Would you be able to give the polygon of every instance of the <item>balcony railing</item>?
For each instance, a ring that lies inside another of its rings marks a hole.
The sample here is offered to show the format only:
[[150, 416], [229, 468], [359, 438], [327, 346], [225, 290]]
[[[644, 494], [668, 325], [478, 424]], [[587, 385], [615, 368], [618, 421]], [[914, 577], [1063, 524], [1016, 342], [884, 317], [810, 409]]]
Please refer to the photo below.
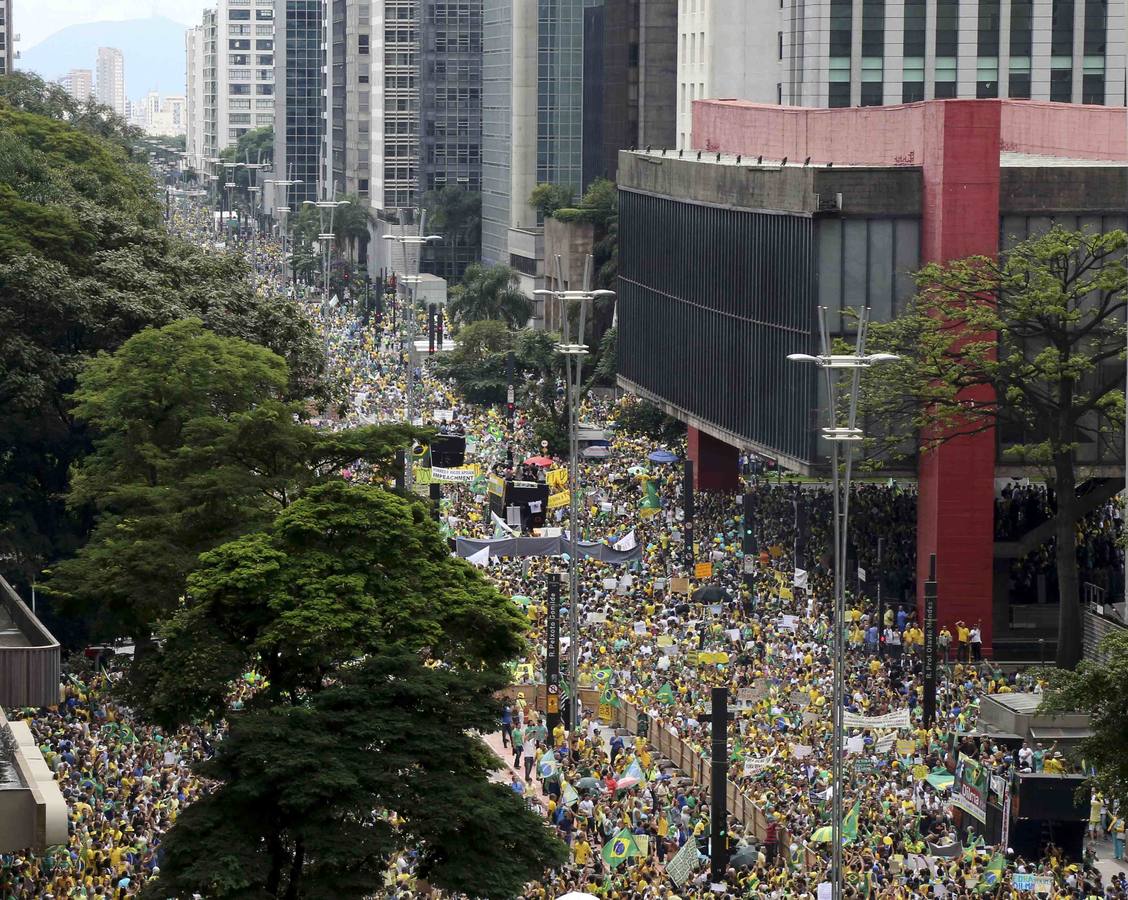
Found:
[[0, 706], [10, 708], [47, 706], [57, 704], [61, 677], [60, 645], [19, 597], [9, 583], [0, 575]]

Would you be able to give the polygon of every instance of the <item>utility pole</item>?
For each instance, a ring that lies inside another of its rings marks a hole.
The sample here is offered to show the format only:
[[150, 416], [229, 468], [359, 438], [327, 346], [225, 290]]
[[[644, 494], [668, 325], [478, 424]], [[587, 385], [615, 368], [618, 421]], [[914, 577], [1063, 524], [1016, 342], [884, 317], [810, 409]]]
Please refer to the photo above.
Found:
[[588, 309], [596, 298], [615, 296], [611, 290], [591, 290], [593, 261], [591, 255], [586, 257], [583, 290], [563, 290], [562, 259], [558, 254], [555, 261], [559, 290], [539, 290], [534, 293], [558, 302], [561, 310], [561, 340], [556, 348], [564, 358], [566, 378], [569, 432], [569, 486], [570, 492], [568, 573], [570, 634], [569, 655], [569, 721], [571, 729], [578, 727], [579, 686], [578, 681], [579, 655], [579, 614], [578, 579], [580, 486], [579, 482], [578, 421], [583, 359], [589, 351], [585, 342]]
[[722, 686], [711, 688], [711, 773], [710, 796], [710, 875], [713, 883], [721, 883], [724, 879], [728, 863], [727, 832], [727, 778], [729, 753], [728, 748], [728, 688]]
[[[825, 373], [829, 425], [821, 430], [823, 438], [831, 442], [831, 465], [833, 498], [834, 560], [834, 604], [832, 650], [833, 655], [832, 820], [832, 860], [831, 879], [833, 900], [843, 898], [843, 873], [842, 840], [844, 781], [844, 692], [845, 660], [844, 634], [845, 608], [845, 564], [847, 553], [847, 532], [853, 445], [863, 440], [862, 430], [857, 425], [857, 406], [861, 370], [882, 362], [896, 360], [896, 355], [884, 353], [865, 355], [865, 346], [870, 310], [864, 306], [859, 311], [855, 350], [853, 354], [833, 354], [827, 322], [827, 307], [818, 307], [822, 353], [817, 356], [801, 353], [788, 354], [788, 360], [813, 363]], [[848, 413], [845, 426], [839, 425], [839, 373], [848, 369], [851, 375]], [[844, 442], [844, 477], [839, 477], [840, 442]]]
[[936, 577], [936, 554], [930, 554], [929, 577], [924, 586], [924, 649], [923, 704], [924, 726], [929, 729], [934, 724], [936, 712], [937, 674], [937, 627], [938, 597]]

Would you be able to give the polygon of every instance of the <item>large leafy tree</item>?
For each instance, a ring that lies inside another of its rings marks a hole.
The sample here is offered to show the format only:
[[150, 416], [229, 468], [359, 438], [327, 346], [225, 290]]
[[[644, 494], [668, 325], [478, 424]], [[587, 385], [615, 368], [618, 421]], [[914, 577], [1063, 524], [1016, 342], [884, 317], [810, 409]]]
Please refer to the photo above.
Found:
[[[1003, 448], [1008, 458], [1041, 469], [1056, 496], [1055, 539], [1060, 607], [1057, 665], [1072, 669], [1081, 657], [1081, 621], [1076, 536], [1079, 513], [1077, 447], [1081, 442], [1107, 440], [1110, 433], [1119, 434], [1123, 423], [1126, 274], [1124, 255], [1128, 238], [1122, 230], [1098, 234], [1054, 228], [1002, 252], [997, 260], [975, 257], [927, 267], [918, 274], [919, 293], [902, 316], [891, 323], [871, 327], [871, 347], [900, 354], [901, 361], [882, 368], [865, 380], [865, 405], [876, 418], [911, 423], [926, 446], [1001, 426], [1019, 439]], [[890, 435], [890, 446], [898, 441], [899, 434]]]
[[147, 639], [157, 618], [174, 607], [201, 552], [265, 524], [309, 486], [334, 475], [359, 458], [371, 462], [377, 477], [389, 474], [394, 450], [409, 440], [409, 430], [385, 425], [337, 432], [322, 432], [301, 422], [302, 404], [286, 399], [290, 375], [284, 360], [261, 346], [211, 332], [191, 318], [132, 336], [115, 354], [103, 354], [86, 364], [73, 397], [75, 419], [94, 433], [93, 450], [75, 466], [68, 502], [75, 510], [93, 509], [97, 519], [89, 540], [75, 556], [54, 566], [46, 589], [84, 612], [108, 636], [124, 633]]
[[303, 703], [231, 714], [227, 736], [201, 772], [221, 783], [217, 790], [188, 807], [162, 842], [161, 877], [150, 882], [144, 896], [161, 899], [199, 894], [211, 898], [362, 898], [377, 894], [394, 853], [416, 850], [416, 873], [434, 886], [479, 897], [513, 898], [548, 865], [562, 863], [565, 849], [507, 786], [488, 782], [489, 773], [500, 763], [474, 733], [491, 729], [499, 713], [490, 693], [504, 682], [493, 674], [426, 666], [412, 653], [390, 651], [343, 670], [335, 683]]
[[1046, 673], [1049, 681], [1042, 707], [1049, 712], [1084, 712], [1089, 714], [1092, 734], [1079, 745], [1075, 753], [1095, 769], [1094, 783], [1109, 800], [1119, 800], [1121, 811], [1128, 803], [1128, 730], [1124, 727], [1128, 719], [1128, 695], [1123, 688], [1128, 682], [1128, 632], [1120, 630], [1106, 637], [1098, 648], [1098, 659], [1082, 661], [1076, 670], [1053, 669]]
[[423, 503], [378, 488], [333, 481], [315, 487], [278, 515], [269, 529], [234, 540], [203, 555], [184, 602], [165, 629], [165, 642], [143, 673], [140, 703], [158, 722], [170, 724], [227, 712], [230, 682], [251, 666], [265, 674], [269, 685], [230, 716], [231, 730], [207, 771], [222, 782], [212, 795], [187, 811], [168, 836], [155, 896], [185, 895], [194, 890], [211, 897], [363, 897], [375, 890], [392, 854], [405, 846], [418, 850], [420, 873], [439, 886], [480, 896], [512, 896], [547, 864], [560, 861], [561, 848], [517, 799], [486, 780], [498, 763], [470, 731], [492, 728], [498, 709], [491, 695], [505, 683], [504, 662], [519, 652], [523, 625], [518, 610], [463, 561], [453, 558]]
[[480, 257], [481, 231], [481, 195], [456, 184], [448, 184], [425, 193], [421, 204], [428, 214], [426, 228], [429, 233], [436, 233], [442, 236], [442, 241], [430, 244], [423, 248], [422, 269], [449, 279], [462, 279], [469, 261]]
[[83, 539], [89, 523], [83, 511], [69, 512], [64, 504], [72, 464], [90, 448], [85, 426], [72, 419], [67, 398], [85, 361], [101, 351], [113, 351], [140, 329], [196, 315], [212, 330], [267, 346], [284, 356], [290, 365], [290, 395], [301, 398], [320, 390], [321, 356], [309, 326], [285, 298], [257, 297], [248, 289], [245, 265], [234, 257], [209, 254], [166, 233], [150, 176], [131, 154], [132, 131], [106, 110], [76, 106], [65, 93], [30, 76], [0, 77], [0, 310], [0, 552], [10, 576], [32, 580], [46, 562], [70, 553]]
[[518, 288], [518, 275], [516, 271], [505, 265], [487, 266], [475, 263], [467, 268], [462, 284], [452, 289], [447, 309], [454, 321], [462, 325], [488, 319], [504, 322], [512, 328], [521, 328], [526, 325], [532, 313], [532, 304]]

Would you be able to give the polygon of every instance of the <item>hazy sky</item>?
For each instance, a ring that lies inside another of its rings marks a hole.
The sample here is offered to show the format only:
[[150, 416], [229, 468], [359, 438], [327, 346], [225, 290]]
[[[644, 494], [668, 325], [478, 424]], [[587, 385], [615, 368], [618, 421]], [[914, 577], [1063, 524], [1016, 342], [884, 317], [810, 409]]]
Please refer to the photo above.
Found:
[[72, 24], [98, 21], [131, 19], [159, 15], [187, 24], [197, 24], [203, 7], [215, 5], [211, 0], [14, 0], [13, 14], [15, 31], [22, 36], [17, 49], [29, 49], [53, 33]]

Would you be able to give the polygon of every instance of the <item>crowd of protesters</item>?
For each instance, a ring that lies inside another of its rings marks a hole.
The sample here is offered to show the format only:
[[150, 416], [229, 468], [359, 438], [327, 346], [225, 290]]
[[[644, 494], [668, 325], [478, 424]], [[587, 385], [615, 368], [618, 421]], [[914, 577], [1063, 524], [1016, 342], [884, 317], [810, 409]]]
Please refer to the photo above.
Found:
[[[607, 702], [582, 708], [575, 728], [549, 731], [545, 715], [524, 691], [506, 707], [502, 725], [513, 790], [539, 809], [569, 847], [569, 862], [528, 887], [526, 897], [551, 900], [573, 889], [605, 898], [816, 898], [831, 853], [826, 833], [832, 806], [831, 753], [832, 637], [841, 628], [846, 642], [846, 710], [863, 717], [907, 713], [908, 728], [850, 728], [843, 794], [847, 897], [974, 897], [1020, 871], [1053, 875], [1056, 897], [1128, 898], [1123, 878], [1105, 885], [1092, 865], [1071, 863], [1051, 846], [1033, 861], [976, 840], [950, 806], [952, 778], [961, 756], [1004, 778], [1014, 771], [1064, 771], [1069, 762], [1055, 746], [1008, 749], [975, 735], [979, 701], [986, 694], [1041, 688], [1032, 678], [1004, 674], [981, 660], [979, 623], [957, 623], [943, 632], [937, 721], [929, 728], [923, 722], [922, 632], [915, 614], [915, 497], [911, 488], [894, 484], [859, 484], [851, 501], [853, 543], [866, 578], [851, 581], [845, 621], [835, 623], [830, 602], [830, 495], [820, 486], [756, 483], [754, 572], [746, 578], [740, 494], [698, 495], [690, 533], [683, 513], [681, 468], [648, 460], [656, 448], [684, 455], [685, 445], [658, 446], [647, 436], [614, 429], [608, 457], [583, 461], [580, 472], [581, 532], [585, 538], [638, 549], [637, 557], [620, 566], [580, 558], [578, 682], [594, 687]], [[25, 713], [71, 808], [70, 841], [42, 857], [9, 857], [0, 864], [0, 896], [107, 898], [132, 896], [159, 867], [160, 836], [202, 788], [190, 764], [207, 756], [219, 733], [197, 728], [165, 736], [106, 698], [106, 675], [80, 671], [66, 686], [60, 707]], [[364, 325], [354, 304], [300, 289], [295, 293], [319, 333], [344, 412], [324, 414], [323, 426], [404, 420], [408, 402], [406, 367], [390, 315]], [[616, 708], [628, 703], [647, 714], [651, 733], [663, 728], [707, 760], [710, 752], [709, 693], [718, 684], [729, 686], [734, 708], [727, 736], [732, 781], [763, 811], [767, 825], [760, 833], [733, 818], [728, 823], [730, 865], [721, 885], [708, 880], [710, 809], [707, 790], [662, 759], [649, 741], [615, 728]], [[487, 472], [545, 453], [531, 423], [518, 414], [512, 428], [500, 410], [468, 406], [424, 364], [412, 372], [414, 414], [428, 424], [451, 420], [468, 438], [468, 462]], [[546, 578], [561, 567], [558, 557], [492, 558], [484, 569], [497, 587], [527, 609], [529, 655], [515, 666], [515, 681], [527, 685], [542, 679], [545, 659]], [[449, 534], [487, 539], [505, 530], [489, 512], [486, 490], [478, 480], [443, 487], [442, 522]], [[1000, 513], [1010, 530], [1028, 528], [1045, 509], [1038, 497], [1011, 490]], [[263, 239], [256, 265], [261, 290], [284, 290], [279, 245]], [[382, 895], [409, 898], [421, 891], [407, 855], [389, 871]], [[612, 429], [624, 401], [588, 397], [580, 418]], [[197, 213], [177, 212], [175, 224], [184, 234], [207, 240], [207, 222]], [[693, 872], [678, 886], [664, 868], [689, 844]], [[1106, 809], [1098, 828], [1123, 835], [1122, 811]], [[549, 511], [548, 526], [566, 527], [564, 506]], [[531, 465], [532, 478], [565, 468], [557, 459], [549, 466]], [[888, 602], [879, 610], [872, 589], [880, 577]], [[708, 578], [693, 579], [695, 561], [713, 564]], [[807, 587], [796, 577], [796, 539]], [[359, 465], [345, 477], [367, 478]]]

